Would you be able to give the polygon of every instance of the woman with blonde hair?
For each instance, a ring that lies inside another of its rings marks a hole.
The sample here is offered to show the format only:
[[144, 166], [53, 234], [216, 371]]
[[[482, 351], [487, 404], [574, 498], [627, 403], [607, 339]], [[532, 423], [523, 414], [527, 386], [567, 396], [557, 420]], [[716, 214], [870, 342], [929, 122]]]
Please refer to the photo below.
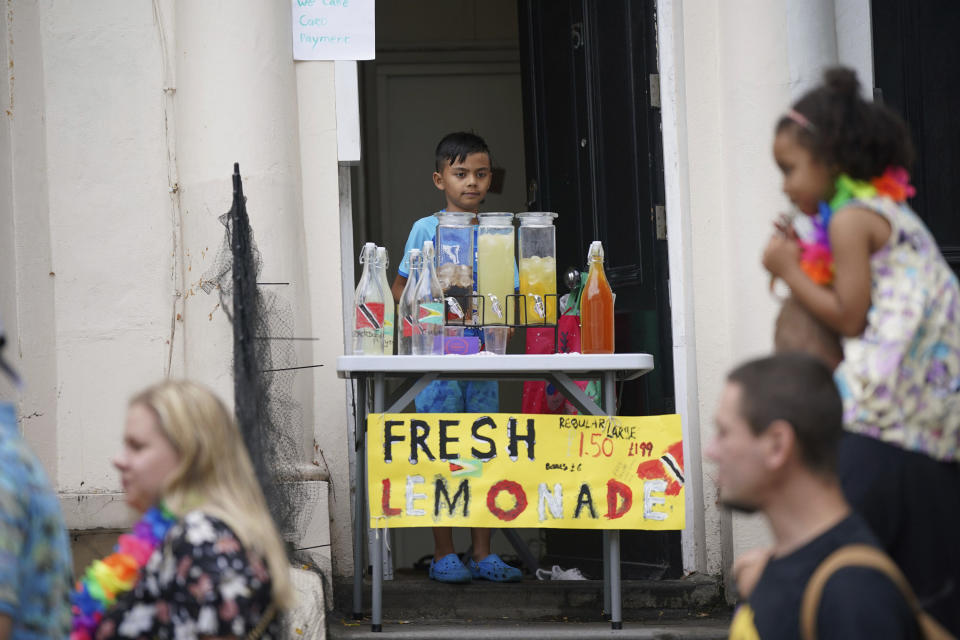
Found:
[[205, 387], [186, 381], [162, 381], [131, 398], [125, 423], [123, 446], [113, 463], [121, 474], [127, 503], [143, 515], [131, 534], [121, 536], [113, 555], [93, 563], [79, 583], [73, 598], [74, 623], [71, 640], [114, 638], [279, 638], [281, 626], [277, 614], [290, 606], [293, 596], [288, 561], [236, 423], [221, 401]]

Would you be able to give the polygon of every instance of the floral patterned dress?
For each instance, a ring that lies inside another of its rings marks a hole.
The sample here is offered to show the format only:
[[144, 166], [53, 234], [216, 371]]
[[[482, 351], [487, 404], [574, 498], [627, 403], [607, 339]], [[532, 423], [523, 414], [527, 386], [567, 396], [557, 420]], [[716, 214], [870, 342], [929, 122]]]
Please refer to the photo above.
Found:
[[844, 422], [847, 430], [877, 439], [948, 462], [960, 460], [960, 287], [957, 279], [943, 258], [933, 237], [919, 218], [907, 205], [881, 196], [855, 201], [883, 216], [891, 226], [891, 235], [886, 245], [871, 256], [871, 305], [864, 334], [844, 340], [844, 360], [836, 371], [835, 377], [844, 405]]
[[[162, 546], [153, 553], [134, 588], [120, 598], [97, 629], [96, 638], [165, 639], [186, 640], [204, 636], [243, 638], [258, 625], [272, 598], [272, 585], [265, 561], [260, 555], [246, 550], [228, 526], [220, 520], [200, 511], [192, 511], [170, 529]], [[280, 625], [275, 617], [260, 638], [274, 640], [279, 637]]]

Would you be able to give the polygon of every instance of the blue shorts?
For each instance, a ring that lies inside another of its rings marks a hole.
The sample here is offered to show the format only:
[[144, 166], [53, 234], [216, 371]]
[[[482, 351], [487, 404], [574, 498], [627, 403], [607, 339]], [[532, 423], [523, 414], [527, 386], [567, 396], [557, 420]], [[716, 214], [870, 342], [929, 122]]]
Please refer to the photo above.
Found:
[[416, 411], [420, 413], [461, 413], [465, 412], [494, 413], [499, 411], [499, 403], [498, 382], [494, 380], [470, 380], [466, 381], [452, 380], [436, 380], [426, 387], [415, 399]]

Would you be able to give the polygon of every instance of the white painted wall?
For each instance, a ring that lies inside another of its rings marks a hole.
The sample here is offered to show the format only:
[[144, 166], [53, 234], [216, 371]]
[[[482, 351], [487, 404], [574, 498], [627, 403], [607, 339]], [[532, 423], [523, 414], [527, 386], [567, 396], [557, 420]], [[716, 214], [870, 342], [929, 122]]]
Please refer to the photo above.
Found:
[[[249, 1], [107, 0], [92, 5], [61, 0], [11, 0], [1, 20], [2, 94], [7, 109], [0, 137], [0, 309], [13, 346], [7, 353], [28, 382], [23, 394], [0, 382], [0, 396], [17, 400], [23, 428], [60, 491], [68, 526], [73, 528], [122, 527], [130, 520], [110, 458], [118, 448], [127, 397], [168, 373], [206, 382], [228, 400], [232, 397], [232, 332], [217, 298], [201, 292], [198, 281], [220, 248], [225, 229], [216, 218], [230, 208], [232, 162], [240, 161], [250, 217], [264, 265], [260, 281], [291, 283], [271, 290], [290, 310], [294, 336], [323, 339], [296, 343], [297, 365], [324, 365], [294, 374], [293, 395], [302, 407], [301, 457], [304, 467], [341, 474], [331, 503], [349, 540], [349, 483], [338, 461], [346, 461], [344, 383], [336, 379], [335, 356], [342, 352], [338, 177], [333, 63], [292, 62], [289, 3]], [[322, 495], [309, 542], [329, 554], [327, 495]], [[338, 571], [352, 572], [348, 549]]]
[[838, 63], [854, 68], [867, 95], [871, 95], [874, 84], [872, 34], [870, 0], [835, 0], [835, 10]]
[[[774, 123], [796, 97], [817, 82], [824, 68], [840, 61], [859, 69], [864, 85], [871, 87], [868, 1], [855, 0], [659, 0], [658, 7], [665, 164], [678, 405], [685, 414], [688, 447], [705, 448], [714, 434], [712, 417], [726, 373], [739, 362], [771, 352], [776, 302], [768, 292], [768, 280], [759, 260], [777, 214], [790, 206], [780, 190], [781, 179], [771, 154]], [[702, 523], [693, 517], [684, 538], [684, 568], [715, 574], [727, 569], [735, 554], [770, 541], [766, 525], [759, 517], [731, 516], [718, 509], [710, 462], [705, 461], [701, 487], [689, 486], [688, 509], [702, 509]]]
[[[341, 218], [339, 199], [344, 196], [349, 202], [349, 192], [341, 194], [337, 155], [337, 124], [334, 98], [335, 71], [333, 62], [297, 62], [296, 66], [301, 164], [301, 187], [303, 214], [301, 249], [304, 259], [306, 293], [312, 312], [308, 329], [310, 335], [322, 337], [322, 341], [312, 343], [311, 362], [323, 364], [322, 368], [313, 370], [314, 387], [313, 402], [314, 445], [311, 449], [311, 462], [328, 472], [331, 479], [329, 495], [329, 531], [333, 568], [338, 575], [352, 575], [353, 565], [351, 528], [352, 508], [351, 478], [348, 467], [350, 441], [348, 437], [347, 418], [351, 411], [345, 400], [345, 384], [336, 378], [336, 357], [344, 353], [342, 302], [342, 270], [351, 263], [352, 256], [341, 254], [341, 233], [350, 234], [351, 220]], [[349, 293], [353, 283], [351, 270]]]
[[[57, 443], [53, 474], [62, 493], [119, 491], [118, 477], [108, 461], [119, 443], [126, 398], [140, 386], [162, 377], [167, 354], [172, 300], [169, 273], [175, 259], [171, 250], [160, 85], [162, 63], [151, 3], [113, 0], [91, 7], [68, 2], [14, 2], [14, 26], [20, 14], [36, 12], [37, 61], [41, 65], [42, 93], [31, 105], [43, 124], [35, 147], [18, 149], [10, 160], [15, 176], [26, 165], [40, 165], [46, 175], [37, 178], [35, 199], [47, 201], [46, 211], [31, 211], [26, 203], [14, 205], [15, 216], [46, 215], [46, 229], [17, 229], [18, 241], [27, 250], [36, 243], [49, 246], [49, 268], [31, 265], [29, 281], [46, 276], [53, 284], [53, 293], [41, 307], [22, 307], [19, 326], [31, 332], [35, 323], [49, 324], [48, 344], [35, 347], [52, 350], [52, 366], [29, 374], [28, 385], [55, 390], [42, 408], [22, 407], [22, 415], [39, 410], [51, 418], [53, 430], [43, 440]], [[33, 349], [25, 348], [20, 356], [27, 372], [32, 368]], [[32, 296], [27, 280], [17, 290], [19, 295]]]
[[[29, 382], [19, 397], [19, 409], [26, 438], [49, 471], [57, 467], [56, 370], [53, 311], [54, 279], [52, 273], [46, 166], [46, 136], [43, 111], [44, 87], [40, 32], [40, 14], [34, 3], [20, 2], [8, 7], [2, 28], [2, 74], [3, 125], [0, 129], [0, 309], [9, 341], [6, 356]], [[6, 400], [18, 397], [6, 380], [0, 380], [0, 397]]]

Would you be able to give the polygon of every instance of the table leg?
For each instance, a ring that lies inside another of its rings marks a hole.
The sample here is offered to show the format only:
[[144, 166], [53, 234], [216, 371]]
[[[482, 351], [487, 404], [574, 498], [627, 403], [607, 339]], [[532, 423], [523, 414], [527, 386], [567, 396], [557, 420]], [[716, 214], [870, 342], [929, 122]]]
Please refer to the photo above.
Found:
[[582, 413], [592, 415], [607, 415], [605, 411], [598, 406], [575, 382], [570, 376], [564, 373], [556, 372], [551, 373], [547, 373], [545, 377], [563, 392], [564, 396]]
[[431, 383], [437, 379], [438, 374], [434, 372], [425, 374], [415, 379], [405, 381], [397, 391], [387, 410], [388, 413], [401, 412], [409, 403], [413, 402], [417, 395]]
[[[386, 528], [378, 529], [371, 560], [372, 566], [372, 610], [371, 631], [376, 632], [382, 631], [382, 594], [383, 572], [383, 557], [384, 539], [388, 532]], [[385, 389], [385, 376], [381, 373], [375, 373], [374, 378], [373, 409], [375, 413], [382, 413], [384, 409]]]
[[[615, 406], [603, 401], [606, 411], [599, 406], [581, 390], [567, 374], [554, 372], [546, 377], [562, 390], [566, 397], [584, 414], [599, 415], [613, 415], [615, 411], [611, 412], [608, 407]], [[602, 614], [605, 620], [611, 620], [611, 587], [610, 564], [610, 530], [603, 530], [602, 537], [603, 594], [603, 604]], [[602, 381], [605, 390], [609, 382], [605, 377]]]
[[611, 604], [611, 629], [622, 629], [621, 591], [620, 570], [620, 530], [611, 530], [609, 533], [609, 568], [611, 592], [610, 596]]
[[363, 550], [366, 543], [363, 536], [368, 527], [368, 520], [365, 516], [366, 500], [366, 446], [365, 429], [367, 382], [366, 377], [357, 377], [357, 403], [355, 409], [355, 471], [354, 486], [355, 490], [354, 499], [355, 514], [354, 521], [354, 548], [353, 617], [356, 621], [363, 618], [363, 590], [364, 554]]
[[539, 564], [537, 559], [515, 529], [503, 528], [502, 532], [516, 552], [527, 569], [530, 573], [535, 575], [539, 567]]
[[[620, 532], [612, 529], [609, 533], [609, 569], [611, 629], [622, 629], [621, 591], [620, 572]], [[617, 415], [615, 385], [615, 374], [611, 372], [603, 372], [603, 386], [604, 406], [609, 416]]]
[[607, 620], [611, 620], [611, 601], [610, 597], [611, 593], [610, 580], [610, 530], [603, 530], [602, 535], [602, 555], [603, 577], [603, 617]]

